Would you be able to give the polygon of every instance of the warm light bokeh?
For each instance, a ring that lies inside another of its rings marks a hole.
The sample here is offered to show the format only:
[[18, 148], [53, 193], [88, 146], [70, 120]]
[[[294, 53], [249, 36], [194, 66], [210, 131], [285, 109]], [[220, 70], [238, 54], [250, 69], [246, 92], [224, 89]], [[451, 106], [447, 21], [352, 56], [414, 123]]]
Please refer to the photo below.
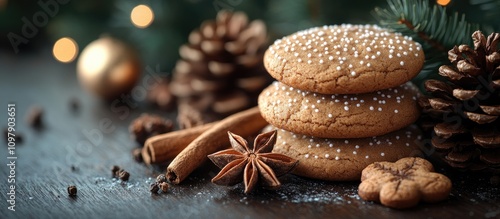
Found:
[[7, 6], [8, 0], [0, 0], [0, 10], [5, 8]]
[[75, 59], [78, 54], [78, 46], [76, 42], [71, 38], [67, 37], [64, 37], [55, 42], [55, 43], [53, 47], [53, 54], [56, 60], [61, 61], [59, 62], [67, 63], [71, 62]]
[[131, 15], [131, 20], [134, 25], [139, 28], [145, 28], [147, 27], [153, 22], [154, 18], [154, 14], [150, 7], [146, 5], [138, 5], [132, 10]]
[[452, 0], [437, 0], [437, 4], [442, 5], [440, 6], [445, 6], [449, 4], [451, 1]]

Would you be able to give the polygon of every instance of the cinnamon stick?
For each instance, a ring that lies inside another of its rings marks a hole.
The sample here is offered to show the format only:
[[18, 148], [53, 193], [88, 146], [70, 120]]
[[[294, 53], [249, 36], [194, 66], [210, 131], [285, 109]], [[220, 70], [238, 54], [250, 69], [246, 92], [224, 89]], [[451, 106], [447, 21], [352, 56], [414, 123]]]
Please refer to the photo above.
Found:
[[230, 145], [227, 135], [227, 130], [242, 136], [248, 136], [257, 133], [268, 124], [262, 117], [258, 108], [258, 106], [250, 109], [234, 114], [222, 120], [206, 131], [191, 142], [170, 164], [167, 168], [167, 178], [171, 183], [178, 184], [184, 180], [188, 175], [208, 159], [207, 155], [226, 148]]
[[145, 164], [149, 164], [160, 163], [173, 159], [193, 140], [204, 132], [211, 127], [217, 123], [215, 122], [210, 123], [195, 127], [171, 132], [154, 136], [147, 139], [141, 152]]

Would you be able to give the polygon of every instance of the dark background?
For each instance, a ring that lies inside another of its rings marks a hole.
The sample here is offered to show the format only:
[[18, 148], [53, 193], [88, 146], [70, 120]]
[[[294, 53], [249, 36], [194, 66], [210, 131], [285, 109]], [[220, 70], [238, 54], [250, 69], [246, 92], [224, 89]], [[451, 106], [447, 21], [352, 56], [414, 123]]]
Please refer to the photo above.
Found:
[[[266, 23], [271, 43], [275, 39], [312, 26], [339, 24], [343, 23], [364, 24], [381, 24], [374, 16], [374, 8], [388, 8], [386, 0], [374, 0], [370, 1], [360, 0], [339, 1], [317, 0], [187, 0], [172, 1], [152, 0], [110, 0], [106, 1], [96, 0], [44, 0], [40, 1], [24, 0], [0, 0], [0, 48], [7, 53], [23, 56], [44, 46], [51, 46], [58, 39], [62, 37], [70, 37], [75, 39], [81, 51], [89, 43], [97, 39], [104, 34], [119, 38], [127, 42], [137, 49], [145, 65], [154, 65], [161, 64], [162, 72], [171, 72], [178, 57], [178, 49], [180, 45], [186, 42], [189, 32], [200, 25], [205, 19], [213, 19], [219, 10], [243, 11], [252, 19], [261, 19]], [[487, 32], [500, 29], [500, 25], [497, 21], [500, 4], [499, 0], [451, 0], [444, 10], [450, 15], [457, 13], [465, 16], [467, 22], [480, 25]], [[15, 53], [7, 37], [8, 33], [22, 34], [22, 27], [26, 23], [23, 18], [32, 21], [42, 9], [44, 5], [51, 3], [58, 5], [54, 16], [50, 15], [44, 24], [38, 27], [38, 33], [33, 37], [28, 38], [29, 42], [20, 46], [19, 52]], [[146, 4], [154, 10], [155, 20], [148, 28], [140, 29], [130, 23], [130, 11], [139, 4]], [[436, 5], [437, 0], [420, 0], [432, 6]]]

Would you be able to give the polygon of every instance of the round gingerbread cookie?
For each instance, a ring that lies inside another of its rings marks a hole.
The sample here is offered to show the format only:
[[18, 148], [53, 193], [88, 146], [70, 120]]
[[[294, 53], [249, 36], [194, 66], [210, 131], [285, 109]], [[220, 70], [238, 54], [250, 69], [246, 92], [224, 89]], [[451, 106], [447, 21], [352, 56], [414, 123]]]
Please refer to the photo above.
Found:
[[[278, 138], [273, 150], [273, 152], [283, 154], [300, 161], [292, 173], [302, 176], [317, 179], [335, 181], [345, 181], [360, 180], [361, 174], [363, 169], [373, 162], [386, 161], [393, 162], [404, 157], [421, 155], [419, 148], [419, 144], [421, 136], [420, 130], [414, 125], [412, 125], [386, 135], [375, 137], [352, 139], [333, 139], [312, 137], [307, 135], [296, 134], [282, 129], [278, 130]], [[275, 129], [276, 128], [268, 125], [267, 130]]]
[[258, 103], [261, 113], [265, 120], [276, 127], [297, 133], [326, 138], [360, 138], [383, 135], [407, 126], [418, 119], [420, 112], [416, 99], [419, 94], [418, 89], [410, 82], [398, 87], [370, 93], [360, 94], [325, 95], [296, 89], [279, 82], [274, 82], [259, 95]]
[[421, 45], [410, 38], [377, 26], [365, 25], [336, 25], [332, 26], [317, 27], [301, 31], [277, 40], [269, 47], [264, 56], [264, 65], [270, 74], [279, 81], [302, 90], [326, 94], [342, 94], [365, 93], [398, 86], [410, 80], [420, 72], [424, 62], [424, 55]]

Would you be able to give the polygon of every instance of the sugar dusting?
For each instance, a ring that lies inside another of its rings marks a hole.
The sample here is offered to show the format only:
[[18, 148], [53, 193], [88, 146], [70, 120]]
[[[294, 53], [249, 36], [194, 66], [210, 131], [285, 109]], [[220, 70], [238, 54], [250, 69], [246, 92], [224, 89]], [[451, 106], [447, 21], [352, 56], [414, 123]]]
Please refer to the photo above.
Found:
[[115, 178], [97, 177], [93, 177], [94, 184], [102, 188], [103, 189], [109, 190], [113, 190], [118, 188], [122, 188], [127, 190], [136, 189], [140, 189], [144, 187], [146, 185], [148, 185], [154, 181], [150, 176], [147, 180], [143, 180], [144, 182], [132, 180], [130, 181], [123, 181], [119, 179]]
[[308, 203], [321, 204], [331, 204], [336, 205], [359, 204], [365, 202], [357, 195], [357, 182], [330, 182], [308, 179], [288, 174], [280, 178], [281, 186], [278, 190], [269, 190], [259, 187], [250, 193], [248, 194], [243, 194], [244, 186], [241, 184], [221, 190], [225, 192], [211, 196], [217, 201], [219, 201], [223, 204], [228, 204], [234, 200], [237, 200], [241, 203], [246, 205], [263, 204], [281, 205], [282, 207], [286, 207], [289, 203], [296, 204]]
[[[332, 182], [309, 179], [288, 174], [278, 178], [283, 185], [277, 190], [268, 190], [258, 187], [252, 192], [248, 194], [243, 193], [245, 187], [242, 183], [229, 187], [220, 186], [210, 183], [210, 179], [217, 173], [213, 171], [202, 171], [190, 177], [184, 184], [172, 186], [168, 193], [163, 195], [151, 195], [148, 189], [150, 183], [154, 182], [154, 178], [139, 178], [126, 182], [108, 177], [99, 176], [90, 178], [96, 186], [100, 187], [105, 192], [113, 192], [121, 190], [137, 191], [130, 195], [136, 194], [150, 196], [154, 199], [177, 199], [181, 196], [190, 196], [190, 205], [203, 207], [216, 205], [222, 208], [241, 206], [245, 208], [252, 206], [264, 206], [270, 209], [280, 208], [285, 209], [303, 204], [307, 206], [313, 205], [322, 208], [328, 206], [329, 210], [340, 208], [349, 205], [354, 206], [363, 213], [371, 212], [375, 209], [390, 212], [392, 210], [376, 203], [363, 201], [357, 193], [359, 182]], [[491, 187], [485, 180], [481, 181], [472, 176], [464, 178], [453, 178], [454, 186], [450, 200], [435, 205], [447, 205], [456, 203], [456, 199], [469, 204], [493, 203], [498, 201], [499, 187]], [[463, 215], [487, 218], [498, 218], [500, 214], [500, 209], [487, 207], [484, 212], [471, 209]], [[421, 204], [416, 208], [422, 211], [429, 211], [429, 204]], [[486, 186], [471, 186], [471, 181], [478, 183]], [[465, 190], [467, 195], [463, 195]]]
[[276, 191], [278, 195], [278, 200], [291, 202], [294, 203], [314, 203], [337, 204], [351, 204], [355, 200], [361, 200], [357, 193], [357, 187], [353, 186], [349, 183], [335, 183], [335, 186], [329, 184], [334, 184], [332, 183], [311, 180], [307, 180], [299, 178], [297, 179], [293, 179], [299, 181], [297, 182], [284, 184], [281, 189]]

